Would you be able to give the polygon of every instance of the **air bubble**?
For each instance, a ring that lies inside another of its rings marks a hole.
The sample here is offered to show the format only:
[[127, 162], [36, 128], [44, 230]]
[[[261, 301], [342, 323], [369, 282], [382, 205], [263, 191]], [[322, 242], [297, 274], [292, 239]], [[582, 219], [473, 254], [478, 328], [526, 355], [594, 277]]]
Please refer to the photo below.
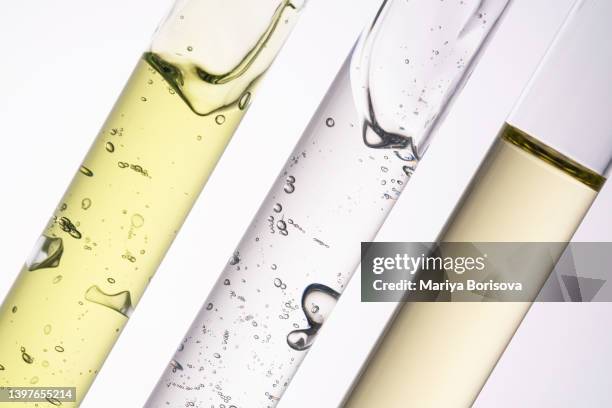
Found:
[[132, 305], [131, 296], [129, 291], [125, 291], [114, 294], [108, 294], [102, 291], [99, 287], [94, 285], [87, 290], [85, 294], [85, 299], [93, 303], [106, 307], [119, 313], [126, 317], [129, 317], [133, 309]]
[[304, 351], [311, 347], [319, 331], [331, 313], [341, 294], [326, 286], [319, 284], [312, 284], [305, 289], [302, 298], [302, 309], [309, 324], [309, 328], [292, 331], [287, 337], [287, 342], [290, 347], [298, 351]]
[[91, 199], [87, 198], [84, 198], [81, 203], [81, 207], [83, 210], [87, 210], [91, 207], [92, 203]]
[[170, 363], [170, 367], [172, 368], [172, 372], [175, 373], [178, 371], [183, 371], [183, 367], [182, 366], [178, 361], [174, 360], [173, 359]]
[[55, 268], [59, 266], [64, 249], [62, 238], [54, 238], [43, 235], [39, 239], [35, 246], [33, 251], [28, 258], [26, 262], [26, 265], [29, 271], [34, 271], [47, 268]]
[[229, 261], [229, 264], [233, 266], [239, 264], [240, 262], [239, 252], [235, 252], [232, 256]]
[[94, 174], [91, 170], [84, 166], [81, 166], [79, 171], [83, 174], [88, 177], [93, 177], [94, 175]]
[[82, 234], [78, 231], [77, 227], [73, 224], [71, 220], [66, 217], [63, 217], [59, 219], [58, 223], [60, 228], [71, 236], [76, 239], [80, 239], [82, 238]]
[[131, 225], [135, 228], [141, 228], [144, 224], [145, 221], [143, 216], [139, 214], [133, 214], [131, 218]]
[[62, 402], [56, 398], [52, 397], [48, 397], [47, 396], [46, 401], [55, 406], [61, 406], [62, 404]]
[[242, 96], [239, 101], [238, 106], [240, 110], [244, 110], [249, 106], [251, 98], [251, 93], [249, 92], [245, 92]]
[[32, 364], [34, 361], [34, 359], [29, 355], [24, 347], [22, 347], [21, 350], [22, 355], [22, 359], [25, 363], [29, 364]]
[[403, 168], [402, 168], [407, 177], [412, 177], [412, 176], [414, 172], [414, 168], [413, 168], [409, 166], [403, 166]]

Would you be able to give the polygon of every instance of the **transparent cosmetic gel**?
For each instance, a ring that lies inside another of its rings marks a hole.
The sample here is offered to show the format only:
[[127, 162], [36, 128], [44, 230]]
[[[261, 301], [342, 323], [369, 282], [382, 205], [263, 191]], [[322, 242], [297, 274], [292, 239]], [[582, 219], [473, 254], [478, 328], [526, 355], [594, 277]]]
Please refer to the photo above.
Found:
[[147, 403], [147, 407], [251, 408], [276, 406], [359, 263], [361, 242], [373, 239], [423, 156], [437, 123], [469, 72], [489, 34], [506, 7], [507, 1], [478, 1], [444, 2], [391, 0], [385, 3], [343, 67], [230, 260]]

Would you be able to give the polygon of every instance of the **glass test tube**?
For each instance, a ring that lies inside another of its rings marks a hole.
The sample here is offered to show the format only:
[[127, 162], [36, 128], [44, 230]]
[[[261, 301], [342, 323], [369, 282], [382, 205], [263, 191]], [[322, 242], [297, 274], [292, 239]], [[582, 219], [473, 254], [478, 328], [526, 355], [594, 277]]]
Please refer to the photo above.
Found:
[[457, 90], [486, 39], [507, 5], [507, 1], [484, 1], [444, 2], [392, 0], [385, 2], [371, 27], [364, 33], [352, 55], [342, 69], [274, 185], [147, 403], [146, 407], [272, 407], [276, 405], [359, 263], [361, 242], [373, 239], [426, 150], [432, 130]]
[[[612, 83], [612, 47], [599, 47], [610, 35], [609, 21], [612, 16], [612, 3], [592, 0], [578, 2], [501, 132], [440, 236], [440, 242], [530, 242], [565, 243], [570, 240], [604, 183], [612, 157], [612, 119], [608, 111], [612, 98], [608, 91]], [[471, 406], [530, 307], [530, 302], [475, 302], [460, 303], [438, 302], [405, 304], [401, 306], [343, 407], [368, 408], [381, 406], [396, 408], [409, 406], [462, 408]], [[556, 260], [533, 271], [529, 279], [543, 286], [566, 245], [556, 245]]]
[[76, 387], [77, 402], [63, 406], [76, 406], [83, 398], [182, 224], [248, 107], [254, 90], [284, 42], [298, 16], [302, 2], [293, 0], [182, 0], [177, 2], [156, 33], [149, 51], [144, 54], [89, 152], [0, 309], [0, 386]]

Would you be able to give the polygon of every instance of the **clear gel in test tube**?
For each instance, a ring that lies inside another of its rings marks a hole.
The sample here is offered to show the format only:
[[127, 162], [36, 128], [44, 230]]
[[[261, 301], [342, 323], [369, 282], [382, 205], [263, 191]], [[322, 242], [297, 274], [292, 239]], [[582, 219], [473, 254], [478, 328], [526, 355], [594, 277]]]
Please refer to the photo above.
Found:
[[372, 25], [366, 30], [317, 111], [201, 310], [145, 406], [154, 408], [173, 407], [275, 407], [282, 396], [359, 263], [361, 241], [372, 241], [426, 151], [434, 128], [463, 82], [487, 38], [507, 6], [507, 0], [447, 2], [391, 0], [384, 3]]

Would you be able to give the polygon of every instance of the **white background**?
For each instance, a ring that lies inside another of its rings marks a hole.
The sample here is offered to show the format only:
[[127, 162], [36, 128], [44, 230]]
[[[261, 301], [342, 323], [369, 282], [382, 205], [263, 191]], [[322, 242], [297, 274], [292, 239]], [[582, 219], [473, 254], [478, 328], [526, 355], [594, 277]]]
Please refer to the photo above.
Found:
[[[1, 273], [0, 298], [6, 293], [97, 132], [159, 20], [170, 7], [171, 0], [107, 0], [98, 2], [77, 0], [22, 0], [2, 3], [0, 15], [0, 127], [3, 139], [0, 148], [0, 211], [4, 232], [0, 238]], [[142, 405], [297, 140], [360, 31], [378, 7], [378, 0], [311, 0], [300, 22], [269, 74], [250, 111], [82, 406], [88, 408], [137, 407]], [[515, 0], [483, 59], [437, 135], [431, 149], [379, 236], [380, 241], [431, 241], [436, 236], [570, 7], [572, 0]], [[610, 384], [612, 356], [608, 346], [612, 341], [611, 306], [603, 304], [535, 305], [477, 402], [477, 407], [612, 407]], [[392, 306], [359, 303], [359, 281], [354, 279], [282, 401], [281, 408], [337, 407], [389, 315]], [[575, 239], [612, 241], [612, 187], [604, 190]]]

